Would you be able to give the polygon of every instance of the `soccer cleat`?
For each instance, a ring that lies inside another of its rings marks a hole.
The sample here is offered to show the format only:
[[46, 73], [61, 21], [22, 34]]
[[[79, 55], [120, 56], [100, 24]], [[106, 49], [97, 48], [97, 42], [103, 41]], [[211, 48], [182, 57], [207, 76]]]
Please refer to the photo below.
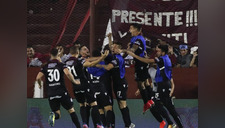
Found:
[[150, 108], [151, 108], [152, 104], [153, 106], [154, 104], [153, 100], [149, 100], [145, 105], [144, 103], [143, 112], [144, 115], [146, 111]]
[[135, 128], [135, 124], [133, 123], [131, 123], [129, 127], [130, 128]]
[[165, 120], [164, 122], [163, 120], [160, 124], [160, 128], [164, 128], [166, 124]]
[[54, 112], [50, 112], [48, 122], [51, 127], [53, 127], [55, 123], [55, 116]]
[[89, 128], [87, 124], [83, 124], [83, 128]]

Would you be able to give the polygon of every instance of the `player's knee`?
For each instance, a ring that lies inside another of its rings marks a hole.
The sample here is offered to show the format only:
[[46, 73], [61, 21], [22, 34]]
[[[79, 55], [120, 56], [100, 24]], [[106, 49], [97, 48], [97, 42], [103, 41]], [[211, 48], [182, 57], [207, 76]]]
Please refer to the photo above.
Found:
[[85, 106], [85, 103], [80, 103], [80, 107]]
[[73, 107], [67, 111], [70, 113], [76, 112], [75, 111], [75, 110]]
[[126, 108], [127, 106], [126, 101], [119, 101], [119, 105], [120, 109]]
[[95, 101], [91, 103], [90, 102], [90, 106], [96, 106], [97, 104], [97, 102]]
[[103, 109], [99, 109], [99, 113], [102, 114], [104, 114], [104, 110]]
[[110, 111], [108, 110], [112, 111], [112, 107], [113, 106], [109, 105], [104, 107], [105, 111]]

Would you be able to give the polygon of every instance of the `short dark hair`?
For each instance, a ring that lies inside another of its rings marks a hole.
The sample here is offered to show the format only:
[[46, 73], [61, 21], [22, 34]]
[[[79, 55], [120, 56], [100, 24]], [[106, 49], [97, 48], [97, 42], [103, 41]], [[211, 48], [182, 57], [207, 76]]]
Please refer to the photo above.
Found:
[[142, 25], [137, 23], [133, 23], [129, 26], [132, 26], [138, 30], [139, 32], [142, 28]]
[[58, 52], [59, 51], [55, 48], [53, 48], [50, 52], [51, 55], [55, 57], [56, 55], [57, 57]]
[[161, 52], [165, 52], [166, 55], [168, 52], [168, 45], [160, 45], [157, 47], [163, 51]]
[[70, 48], [70, 53], [73, 54], [77, 54], [78, 52], [78, 48], [73, 46]]
[[118, 41], [114, 41], [116, 42], [113, 42], [113, 44], [119, 45], [119, 48], [122, 48], [122, 43]]

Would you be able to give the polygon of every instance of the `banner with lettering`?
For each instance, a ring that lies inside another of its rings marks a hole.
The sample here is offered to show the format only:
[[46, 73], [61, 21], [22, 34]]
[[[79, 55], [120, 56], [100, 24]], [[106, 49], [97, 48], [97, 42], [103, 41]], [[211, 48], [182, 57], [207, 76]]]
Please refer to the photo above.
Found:
[[198, 45], [198, 0], [110, 0], [111, 14], [111, 19], [113, 36], [117, 39], [120, 40], [124, 38], [126, 41], [126, 36], [129, 30], [129, 25], [132, 23], [137, 23], [142, 24], [142, 32], [145, 37], [153, 37], [162, 39], [166, 41], [171, 44], [177, 44], [177, 45], [185, 43], [191, 46]]

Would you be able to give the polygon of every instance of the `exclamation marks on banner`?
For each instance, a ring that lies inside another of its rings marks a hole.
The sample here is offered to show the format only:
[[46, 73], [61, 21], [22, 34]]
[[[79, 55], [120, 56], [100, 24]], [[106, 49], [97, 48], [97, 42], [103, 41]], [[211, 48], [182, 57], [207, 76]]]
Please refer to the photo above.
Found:
[[191, 11], [187, 11], [186, 14], [186, 27], [189, 27], [190, 25], [190, 27], [199, 25], [197, 23], [197, 10], [189, 10]]

